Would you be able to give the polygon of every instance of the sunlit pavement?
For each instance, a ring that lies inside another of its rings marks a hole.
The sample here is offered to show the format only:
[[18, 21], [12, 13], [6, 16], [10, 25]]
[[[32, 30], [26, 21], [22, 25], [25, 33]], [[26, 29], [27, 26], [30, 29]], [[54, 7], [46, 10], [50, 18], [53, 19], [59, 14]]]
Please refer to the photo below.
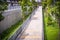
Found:
[[42, 35], [44, 35], [43, 30], [43, 21], [42, 16], [43, 18], [42, 13], [42, 6], [39, 6], [37, 9], [37, 10], [33, 16], [31, 17], [31, 21], [28, 26], [28, 27], [24, 32], [20, 38], [20, 35], [18, 36], [16, 40], [44, 40], [44, 36]]

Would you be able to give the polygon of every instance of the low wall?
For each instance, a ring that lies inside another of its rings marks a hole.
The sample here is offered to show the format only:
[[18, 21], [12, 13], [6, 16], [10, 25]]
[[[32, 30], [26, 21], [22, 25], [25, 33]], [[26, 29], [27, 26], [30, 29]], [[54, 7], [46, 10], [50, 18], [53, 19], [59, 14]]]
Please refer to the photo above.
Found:
[[5, 17], [4, 20], [3, 19], [0, 23], [0, 33], [1, 33], [8, 28], [12, 26], [11, 25], [15, 24], [15, 23], [21, 19], [22, 15], [21, 14], [21, 10], [19, 9], [13, 9], [11, 10], [5, 10], [2, 15]]

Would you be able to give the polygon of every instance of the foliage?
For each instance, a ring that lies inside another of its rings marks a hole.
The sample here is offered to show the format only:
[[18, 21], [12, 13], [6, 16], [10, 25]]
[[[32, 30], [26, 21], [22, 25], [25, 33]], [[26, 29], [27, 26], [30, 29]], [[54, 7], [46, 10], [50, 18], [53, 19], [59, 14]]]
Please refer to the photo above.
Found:
[[1, 15], [3, 14], [0, 14], [0, 21], [4, 19], [5, 18]]
[[0, 0], [0, 12], [5, 10], [6, 8], [7, 10], [7, 5], [8, 5], [6, 1], [7, 0]]
[[[55, 15], [55, 17], [57, 19], [57, 17], [59, 17], [60, 16], [60, 13], [59, 13], [60, 11], [59, 11], [59, 8], [60, 6], [59, 5], [60, 3], [57, 1], [54, 2], [54, 0], [46, 0], [46, 1], [44, 1], [42, 3], [43, 4], [42, 6], [43, 6], [43, 8], [46, 8], [44, 9], [45, 11], [48, 14], [48, 17], [49, 15], [51, 16], [51, 15], [54, 16]], [[50, 14], [52, 14], [50, 15]], [[55, 3], [55, 4], [54, 4]], [[52, 4], [53, 4], [53, 5]], [[44, 7], [45, 6], [45, 7]], [[58, 16], [57, 16], [58, 15]]]
[[7, 9], [7, 5], [8, 5], [6, 1], [7, 0], [0, 0], [0, 21], [4, 19], [3, 15], [2, 17], [2, 12]]
[[[31, 7], [35, 7], [37, 5], [35, 1], [36, 0], [29, 1], [31, 0], [20, 0], [19, 3], [22, 9], [22, 18], [24, 22], [25, 18], [24, 20], [25, 16], [27, 16], [27, 14], [31, 13], [34, 8]], [[28, 7], [29, 7], [29, 8], [28, 9]], [[29, 10], [30, 10], [30, 11], [29, 12]]]
[[[47, 40], [58, 40], [56, 39], [58, 35], [58, 31], [59, 31], [58, 24], [59, 24], [59, 22], [58, 19], [60, 19], [60, 13], [59, 12], [60, 12], [59, 9], [60, 6], [59, 5], [60, 3], [58, 1], [55, 1], [55, 0], [43, 0], [42, 5], [43, 6], [43, 10], [44, 10], [44, 20], [45, 20], [45, 36], [47, 36], [47, 38], [46, 38]], [[54, 31], [52, 32], [52, 31]], [[54, 35], [52, 36], [52, 35]], [[52, 36], [52, 37], [51, 37]], [[53, 37], [54, 36], [54, 37]]]

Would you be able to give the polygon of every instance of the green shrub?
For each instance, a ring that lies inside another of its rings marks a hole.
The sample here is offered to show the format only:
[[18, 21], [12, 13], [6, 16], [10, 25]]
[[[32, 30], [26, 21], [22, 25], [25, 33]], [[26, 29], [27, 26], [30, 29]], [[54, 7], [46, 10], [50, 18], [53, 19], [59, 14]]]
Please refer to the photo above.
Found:
[[0, 20], [1, 22], [4, 18], [0, 12]]
[[2, 15], [3, 11], [7, 9], [7, 5], [8, 5], [6, 1], [7, 0], [0, 0], [0, 20], [1, 22], [4, 18]]
[[[2, 32], [1, 36], [0, 34], [1, 38], [0, 39], [3, 40], [5, 40], [9, 38], [9, 37], [15, 33], [15, 31], [18, 31], [15, 29], [19, 28], [19, 26], [24, 22], [21, 20], [19, 21], [15, 24], [13, 25], [9, 28]], [[13, 33], [13, 34], [12, 34], [12, 33]]]

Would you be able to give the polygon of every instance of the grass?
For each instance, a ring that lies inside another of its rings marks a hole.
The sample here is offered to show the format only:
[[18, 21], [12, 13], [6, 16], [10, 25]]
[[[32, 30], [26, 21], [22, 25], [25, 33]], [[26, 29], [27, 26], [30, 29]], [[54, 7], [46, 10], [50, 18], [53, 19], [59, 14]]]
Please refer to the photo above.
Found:
[[56, 23], [50, 25], [46, 25], [46, 19], [45, 21], [45, 25], [44, 29], [45, 33], [44, 31], [45, 36], [45, 40], [57, 40], [58, 38], [58, 33], [59, 31], [58, 24]]
[[19, 27], [23, 22], [24, 21], [18, 21], [17, 23], [13, 25], [2, 33], [1, 36], [1, 40], [6, 40], [10, 37], [17, 31]]
[[50, 27], [46, 27], [46, 32], [47, 40], [57, 40], [58, 36], [58, 28], [57, 27], [53, 27], [49, 26]]
[[46, 25], [49, 24], [47, 22], [47, 18], [43, 19], [45, 20], [45, 25], [44, 29], [45, 33], [44, 31], [45, 36], [44, 34], [45, 38], [45, 40], [58, 40], [58, 34], [59, 30], [58, 25], [57, 23], [54, 23], [50, 25]]
[[49, 22], [47, 17], [46, 16], [45, 14], [44, 17], [44, 23], [45, 21], [44, 27], [45, 25], [44, 30], [44, 36], [45, 38], [43, 39], [48, 40], [58, 40], [58, 35], [59, 31], [58, 24], [57, 22], [47, 25], [48, 23]]

